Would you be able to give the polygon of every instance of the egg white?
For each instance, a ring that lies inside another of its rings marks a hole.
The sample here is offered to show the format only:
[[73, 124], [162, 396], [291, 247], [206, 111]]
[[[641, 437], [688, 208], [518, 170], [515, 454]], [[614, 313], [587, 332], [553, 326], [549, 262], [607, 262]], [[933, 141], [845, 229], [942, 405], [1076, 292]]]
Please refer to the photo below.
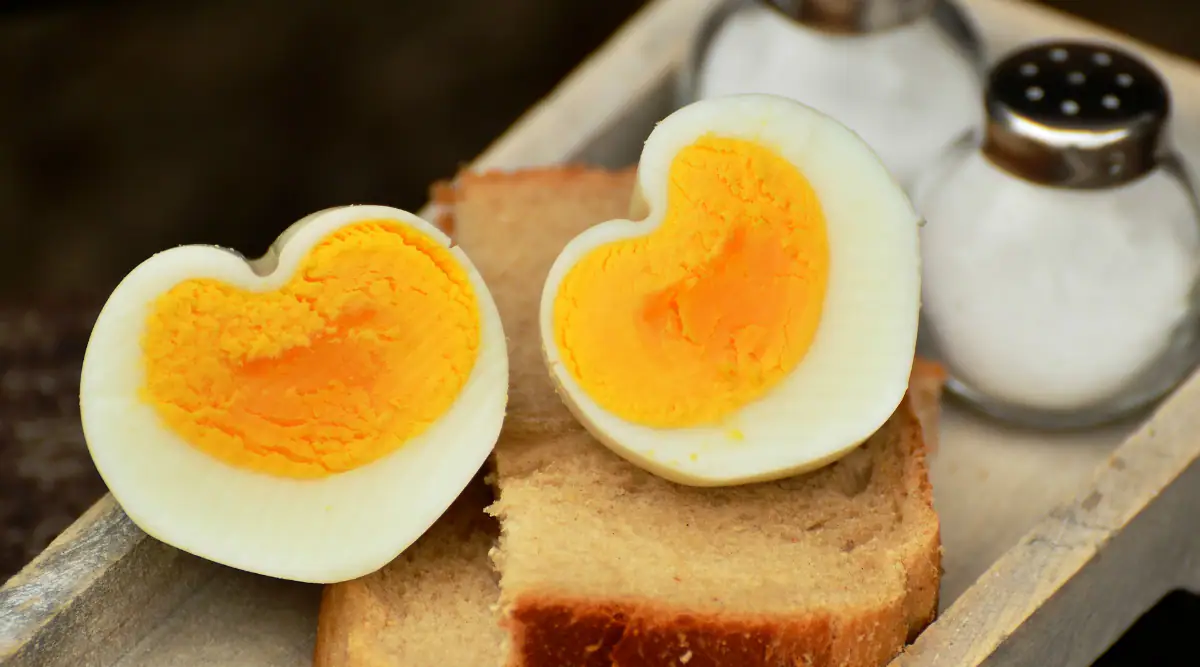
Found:
[[[315, 213], [291, 226], [267, 254], [252, 262], [229, 250], [207, 246], [182, 246], [157, 254], [135, 268], [117, 287], [100, 313], [87, 347], [81, 378], [80, 401], [84, 433], [97, 469], [126, 513], [146, 533], [181, 550], [234, 568], [279, 578], [318, 583], [343, 581], [370, 573], [389, 562], [425, 532], [461, 492], [484, 463], [499, 436], [507, 402], [508, 364], [505, 338], [495, 302], [474, 265], [438, 228], [407, 212], [382, 206], [349, 206]], [[284, 285], [313, 246], [341, 227], [366, 220], [391, 220], [415, 228], [449, 249], [467, 273], [476, 293], [482, 335], [476, 362], [456, 401], [433, 426], [385, 457], [356, 469], [320, 479], [302, 480], [277, 477], [230, 466], [189, 445], [161, 422], [154, 410], [137, 397], [143, 378], [141, 337], [154, 300], [179, 282], [197, 278], [218, 279], [252, 292], [266, 292]]]
[[[567, 244], [548, 273], [540, 306], [540, 325], [545, 361], [562, 397], [575, 416], [599, 441], [630, 462], [676, 483], [699, 486], [722, 486], [782, 478], [825, 465], [853, 450], [883, 425], [904, 397], [915, 352], [920, 294], [919, 218], [902, 189], [870, 148], [848, 128], [812, 108], [781, 97], [754, 94], [712, 98], [683, 107], [659, 123], [646, 141], [638, 166], [636, 192], [630, 215], [646, 214], [644, 221], [614, 220], [589, 228]], [[826, 220], [830, 257], [830, 274], [823, 312], [812, 345], [797, 367], [764, 396], [737, 410], [719, 425], [687, 428], [653, 428], [626, 421], [605, 410], [586, 394], [563, 364], [554, 336], [554, 304], [560, 285], [570, 269], [598, 245], [649, 234], [661, 225], [666, 210], [669, 168], [677, 153], [707, 134], [747, 140], [770, 147], [799, 170], [813, 188]]]

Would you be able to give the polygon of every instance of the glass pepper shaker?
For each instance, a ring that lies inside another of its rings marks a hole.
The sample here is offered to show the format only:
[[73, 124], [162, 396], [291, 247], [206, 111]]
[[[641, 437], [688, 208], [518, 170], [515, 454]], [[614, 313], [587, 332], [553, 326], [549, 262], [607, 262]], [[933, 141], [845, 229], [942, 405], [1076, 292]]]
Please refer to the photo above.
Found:
[[681, 80], [681, 102], [738, 93], [770, 93], [798, 100], [843, 122], [868, 142], [902, 185], [907, 186], [914, 175], [960, 133], [980, 124], [981, 79], [984, 68], [981, 44], [970, 21], [948, 0], [736, 0], [722, 5], [701, 29]]
[[981, 129], [966, 134], [917, 180], [912, 199], [927, 221], [921, 231], [923, 266], [922, 352], [943, 361], [952, 377], [949, 389], [984, 411], [1018, 424], [1040, 427], [1082, 427], [1115, 420], [1156, 401], [1185, 378], [1196, 365], [1200, 327], [1196, 287], [1200, 271], [1200, 204], [1188, 174], [1166, 137], [1171, 101], [1164, 81], [1146, 63], [1111, 45], [1058, 41], [1034, 45], [1006, 56], [989, 74], [984, 99], [986, 119]]

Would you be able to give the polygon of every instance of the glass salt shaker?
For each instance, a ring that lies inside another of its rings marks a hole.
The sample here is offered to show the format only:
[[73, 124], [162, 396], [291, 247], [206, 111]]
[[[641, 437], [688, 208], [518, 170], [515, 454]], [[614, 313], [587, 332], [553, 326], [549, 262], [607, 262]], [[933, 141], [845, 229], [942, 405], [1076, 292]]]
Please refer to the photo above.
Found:
[[1154, 403], [1191, 373], [1197, 361], [1200, 326], [1196, 290], [1200, 269], [1200, 203], [1186, 170], [1166, 137], [1171, 98], [1162, 79], [1146, 63], [1113, 46], [1078, 42], [1039, 43], [1009, 55], [994, 67], [987, 78], [984, 127], [965, 135], [917, 180], [912, 200], [926, 221], [921, 230], [923, 298], [920, 350], [944, 362], [951, 377], [949, 389], [984, 411], [1011, 422], [1034, 427], [1083, 427], [1115, 420]]
[[979, 101], [984, 63], [981, 43], [970, 21], [948, 0], [734, 0], [722, 5], [701, 28], [680, 82], [682, 102], [739, 93], [769, 93], [796, 99], [846, 124], [869, 143], [901, 184], [907, 186], [914, 175], [959, 134], [979, 124], [981, 117]]

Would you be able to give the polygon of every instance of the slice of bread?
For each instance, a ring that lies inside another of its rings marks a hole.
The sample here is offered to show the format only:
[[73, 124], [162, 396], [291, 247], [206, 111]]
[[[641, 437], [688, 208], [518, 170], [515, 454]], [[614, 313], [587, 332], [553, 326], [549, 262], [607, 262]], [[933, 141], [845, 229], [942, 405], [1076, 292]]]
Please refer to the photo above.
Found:
[[448, 214], [442, 220], [488, 280], [510, 337], [510, 413], [493, 461], [500, 499], [491, 510], [502, 519], [503, 537], [492, 555], [502, 576], [499, 592], [492, 581], [483, 546], [494, 538], [484, 525], [465, 538], [463, 517], [481, 509], [480, 489], [473, 489], [430, 533], [383, 571], [353, 582], [327, 587], [318, 629], [317, 667], [381, 665], [444, 667], [505, 664], [511, 667], [772, 665], [864, 667], [882, 665], [934, 617], [940, 558], [937, 518], [931, 506], [922, 427], [935, 432], [942, 377], [937, 366], [917, 362], [909, 396], [881, 432], [840, 462], [813, 473], [778, 482], [725, 489], [692, 489], [673, 485], [633, 467], [593, 441], [562, 406], [542, 365], [536, 321], [542, 282], [556, 254], [570, 237], [591, 224], [626, 214], [634, 173], [551, 167], [508, 174], [465, 175], [438, 195]]

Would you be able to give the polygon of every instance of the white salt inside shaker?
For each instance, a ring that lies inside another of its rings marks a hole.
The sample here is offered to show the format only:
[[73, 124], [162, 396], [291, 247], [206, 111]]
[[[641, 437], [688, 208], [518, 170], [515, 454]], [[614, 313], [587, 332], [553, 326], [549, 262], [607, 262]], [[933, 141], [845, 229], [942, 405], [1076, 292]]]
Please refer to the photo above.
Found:
[[1193, 291], [1200, 276], [1200, 225], [1194, 192], [1163, 141], [1170, 100], [1162, 80], [1143, 63], [1111, 47], [1076, 43], [1041, 44], [1009, 56], [992, 70], [986, 94], [988, 117], [983, 133], [948, 153], [915, 187], [914, 202], [927, 221], [921, 232], [923, 260], [923, 351], [944, 360], [952, 376], [951, 388], [987, 411], [1028, 425], [1077, 426], [1113, 420], [1160, 397], [1190, 372], [1197, 358], [1197, 306]]
[[981, 121], [979, 74], [982, 60], [974, 31], [954, 6], [932, 0], [769, 0], [735, 3], [716, 15], [696, 46], [688, 100], [743, 93], [769, 93], [793, 98], [838, 119], [864, 138], [904, 186], [952, 140]]

